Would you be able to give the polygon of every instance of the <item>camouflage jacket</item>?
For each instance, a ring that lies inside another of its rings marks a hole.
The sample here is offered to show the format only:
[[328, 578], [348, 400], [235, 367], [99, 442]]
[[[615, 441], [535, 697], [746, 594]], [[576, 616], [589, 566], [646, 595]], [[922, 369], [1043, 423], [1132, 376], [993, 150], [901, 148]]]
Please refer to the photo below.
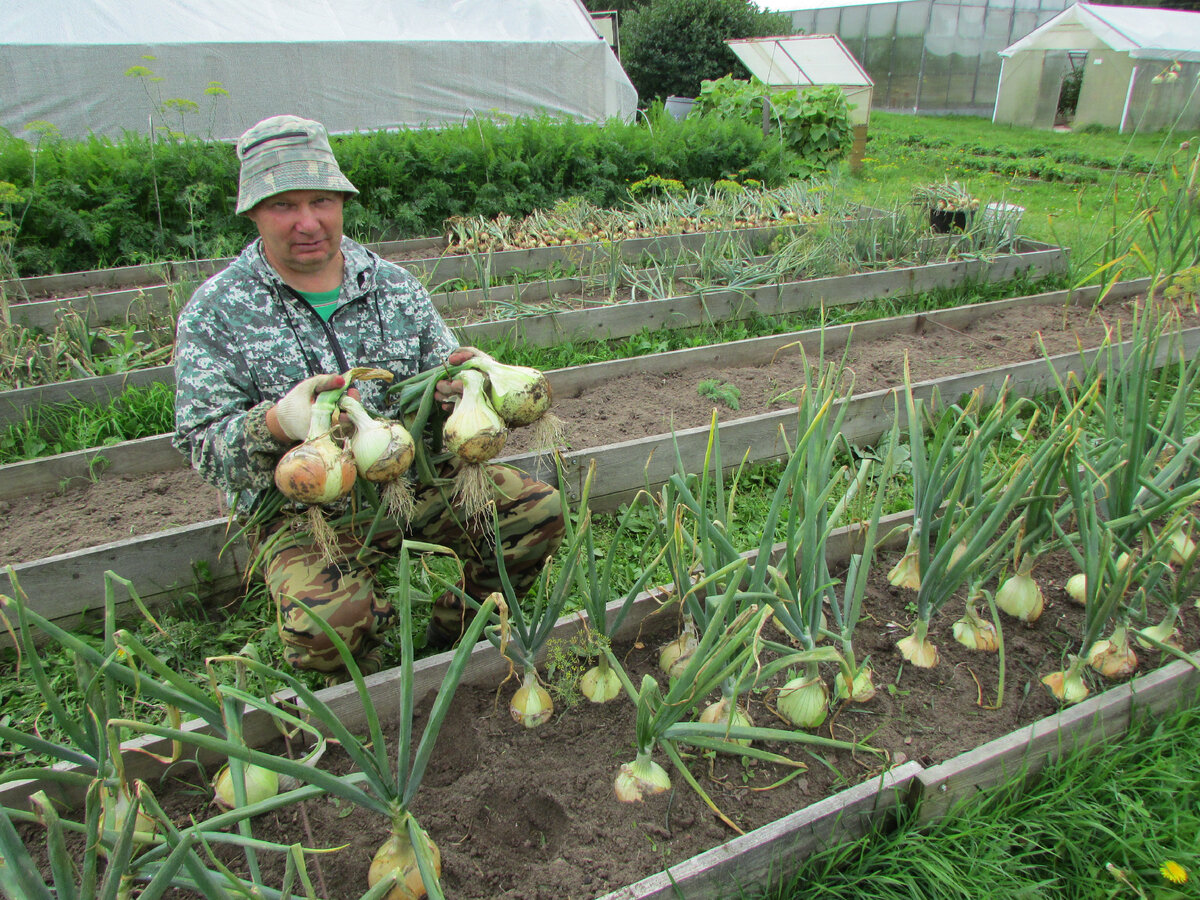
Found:
[[[391, 370], [399, 380], [440, 365], [458, 344], [422, 285], [407, 270], [384, 260], [357, 243], [343, 237], [344, 274], [339, 305], [327, 323], [284, 282], [264, 258], [260, 240], [253, 241], [229, 267], [204, 282], [179, 315], [176, 342], [176, 429], [173, 442], [207, 482], [225, 490], [231, 507], [245, 514], [272, 483], [275, 464], [286, 448], [266, 428], [266, 411], [294, 385], [310, 375], [342, 372], [353, 366], [374, 366]], [[388, 408], [381, 382], [358, 382], [365, 407], [387, 417], [397, 412]]]

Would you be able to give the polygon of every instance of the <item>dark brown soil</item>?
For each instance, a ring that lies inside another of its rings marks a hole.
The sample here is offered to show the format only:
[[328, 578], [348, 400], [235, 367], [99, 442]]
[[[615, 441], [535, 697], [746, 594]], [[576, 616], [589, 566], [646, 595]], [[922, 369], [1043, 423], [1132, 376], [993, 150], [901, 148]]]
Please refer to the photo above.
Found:
[[[555, 397], [555, 411], [567, 424], [568, 442], [573, 449], [600, 446], [709, 423], [715, 405], [723, 421], [786, 408], [798, 380], [799, 351], [781, 354], [772, 364], [727, 368], [708, 367], [661, 374], [636, 374], [596, 383], [577, 395]], [[58, 493], [41, 494], [16, 502], [0, 503], [0, 563], [19, 563], [223, 516], [221, 495], [187, 469], [174, 472], [104, 479]], [[1078, 308], [1046, 307], [1018, 309], [978, 320], [960, 331], [928, 322], [922, 330], [868, 343], [852, 344], [848, 363], [855, 376], [855, 393], [902, 384], [904, 358], [908, 357], [915, 382], [1040, 357], [1038, 334], [1051, 355], [1100, 344], [1106, 328], [1130, 321], [1133, 301], [1107, 304], [1099, 315]], [[738, 410], [700, 393], [699, 384], [707, 379], [739, 388]], [[511, 436], [507, 450], [522, 451], [524, 436], [518, 431]], [[1200, 325], [1200, 315], [1186, 317], [1185, 326]]]
[[[558, 900], [597, 897], [720, 843], [735, 834], [703, 805], [676, 772], [673, 791], [642, 804], [624, 805], [614, 799], [611, 784], [620, 764], [633, 758], [634, 709], [624, 697], [604, 707], [560, 702], [557, 718], [537, 730], [523, 730], [506, 713], [511, 684], [460, 689], [413, 810], [441, 848], [448, 897]], [[1046, 596], [1046, 613], [1032, 626], [1003, 620], [1007, 662], [1003, 703], [998, 703], [998, 656], [965, 651], [949, 635], [962, 603], [956, 601], [934, 620], [931, 636], [942, 653], [938, 667], [924, 671], [903, 663], [894, 646], [912, 622], [911, 592], [889, 586], [883, 576], [897, 556], [886, 553], [876, 567], [854, 646], [875, 672], [876, 698], [838, 708], [818, 733], [848, 741], [866, 741], [875, 752], [810, 751], [787, 743], [772, 747], [808, 765], [800, 777], [769, 790], [789, 772], [784, 767], [691, 755], [689, 765], [721, 810], [745, 831], [761, 826], [909, 758], [930, 765], [1050, 714], [1058, 707], [1037, 679], [1062, 666], [1066, 653], [1078, 651], [1081, 615], [1060, 589], [1072, 569], [1065, 557], [1048, 558], [1035, 570]], [[218, 514], [217, 494], [183, 471], [143, 479], [106, 479], [82, 490], [10, 504], [0, 544], [4, 557], [15, 561], [149, 532]], [[697, 393], [700, 380], [713, 377], [741, 388], [740, 409], [725, 418], [783, 408], [785, 392], [795, 385], [796, 357], [748, 369], [689, 371], [596, 384], [583, 396], [558, 398], [558, 412], [571, 424], [574, 447], [609, 443], [707, 422], [714, 402]], [[1020, 311], [978, 322], [960, 332], [935, 326], [856, 349], [850, 354], [858, 392], [898, 384], [905, 352], [917, 380], [1039, 356], [1034, 334], [1041, 333], [1051, 354], [1100, 341], [1102, 319], [1053, 309]], [[318, 892], [333, 899], [362, 894], [370, 856], [386, 835], [386, 822], [327, 799], [256, 820], [255, 835], [263, 839], [341, 849], [319, 858]], [[659, 646], [678, 626], [665, 616], [634, 645], [618, 648], [635, 683], [655, 665]], [[202, 812], [204, 791], [197, 792], [193, 787], [151, 786], [173, 816]], [[758, 724], [779, 726], [771, 690], [750, 697], [750, 712]], [[1182, 622], [1187, 649], [1200, 647], [1200, 616], [1189, 606]], [[1123, 305], [1104, 309], [1103, 321], [1126, 320], [1130, 311]], [[278, 882], [283, 867], [266, 854], [268, 878]], [[1159, 664], [1158, 653], [1144, 652], [1143, 669]], [[327, 763], [337, 770], [347, 764], [334, 753]], [[425, 716], [432, 698], [424, 698], [419, 711]]]
[[[413, 809], [441, 849], [445, 893], [456, 900], [593, 898], [646, 877], [736, 835], [704, 805], [660, 752], [657, 758], [671, 773], [673, 790], [639, 804], [622, 804], [615, 799], [611, 785], [621, 763], [633, 760], [634, 706], [623, 696], [604, 706], [558, 702], [555, 719], [532, 731], [513, 722], [506, 709], [514, 684], [459, 688]], [[814, 734], [867, 744], [877, 752], [813, 750], [783, 742], [768, 747], [808, 766], [797, 778], [772, 789], [790, 771], [782, 766], [688, 753], [688, 766], [720, 809], [744, 831], [753, 830], [908, 759], [930, 766], [1055, 712], [1057, 704], [1037, 679], [1059, 667], [1079, 642], [1081, 610], [1067, 600], [1061, 586], [1072, 570], [1064, 556], [1046, 558], [1034, 572], [1045, 592], [1046, 610], [1035, 624], [1002, 619], [1006, 666], [1003, 703], [998, 702], [999, 655], [967, 651], [951, 639], [951, 625], [962, 613], [961, 600], [953, 601], [934, 621], [930, 634], [942, 653], [938, 666], [925, 671], [904, 663], [894, 646], [912, 620], [912, 592], [890, 586], [883, 576], [899, 554], [885, 554], [875, 568], [854, 645], [873, 670], [877, 693], [868, 703], [840, 705]], [[341, 850], [316, 858], [325, 887], [320, 896], [351, 899], [364, 892], [369, 859], [387, 834], [385, 821], [328, 798], [270, 815], [254, 820], [256, 838]], [[663, 615], [646, 627], [638, 643], [617, 648], [635, 684], [645, 672], [655, 673], [659, 646], [677, 632], [675, 617]], [[206, 815], [206, 790], [196, 788], [196, 775], [180, 775], [188, 784], [151, 786], [171, 816]], [[785, 727], [774, 711], [774, 691], [768, 690], [749, 697], [749, 711], [757, 725]], [[1190, 607], [1180, 623], [1188, 650], [1200, 644], [1200, 616]], [[283, 870], [276, 857], [263, 853], [264, 871], [277, 884]], [[348, 761], [334, 752], [324, 761], [333, 771], [348, 771]], [[1157, 653], [1142, 653], [1143, 671], [1161, 663]], [[418, 705], [417, 728], [426, 719], [432, 696]], [[1108, 685], [1093, 678], [1094, 690]]]

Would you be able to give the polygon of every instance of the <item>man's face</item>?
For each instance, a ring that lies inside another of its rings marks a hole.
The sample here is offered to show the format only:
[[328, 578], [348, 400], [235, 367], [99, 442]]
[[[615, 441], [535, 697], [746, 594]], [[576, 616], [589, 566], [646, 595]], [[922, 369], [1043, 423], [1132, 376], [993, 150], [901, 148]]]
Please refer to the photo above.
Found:
[[340, 268], [340, 243], [342, 235], [344, 195], [340, 192], [316, 190], [290, 190], [264, 199], [247, 214], [255, 223], [262, 238], [267, 261], [286, 279], [290, 275], [310, 276], [319, 274], [335, 263]]

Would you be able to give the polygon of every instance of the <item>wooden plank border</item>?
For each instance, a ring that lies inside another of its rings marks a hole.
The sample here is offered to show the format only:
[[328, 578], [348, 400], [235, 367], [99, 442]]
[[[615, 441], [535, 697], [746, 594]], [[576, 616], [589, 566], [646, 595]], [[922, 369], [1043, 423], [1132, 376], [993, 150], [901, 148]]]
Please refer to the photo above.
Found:
[[[726, 290], [603, 307], [469, 324], [455, 329], [461, 343], [467, 346], [483, 338], [512, 340], [531, 345], [549, 345], [568, 339], [604, 340], [629, 336], [646, 327], [696, 327], [716, 320], [738, 320], [757, 315], [782, 315], [825, 306], [846, 305], [880, 297], [901, 296], [938, 286], [949, 287], [970, 279], [1005, 280], [1022, 271], [1045, 273], [1063, 271], [1066, 255], [1060, 248], [1039, 249], [1028, 255], [1000, 257], [988, 263], [975, 260], [771, 285], [745, 292]], [[0, 425], [21, 420], [25, 411], [32, 407], [72, 401], [106, 402], [130, 386], [175, 382], [172, 366], [158, 366], [115, 375], [93, 377], [15, 390], [0, 392]]]
[[916, 807], [916, 820], [924, 824], [952, 814], [955, 807], [984, 792], [1017, 779], [1026, 781], [1069, 751], [1099, 746], [1126, 733], [1136, 716], [1159, 715], [1169, 710], [1200, 703], [1200, 672], [1186, 661], [1181, 659], [1066, 708], [1046, 718], [924, 770], [913, 780], [910, 802]]
[[870, 780], [840, 792], [775, 821], [676, 864], [655, 875], [602, 896], [602, 900], [725, 900], [754, 893], [791, 877], [807, 857], [823, 849], [862, 837], [869, 832], [891, 829], [912, 782], [922, 770], [917, 762], [907, 762]]
[[[55, 596], [56, 616], [76, 616], [91, 606], [87, 599], [69, 588], [83, 574], [112, 569], [133, 580], [146, 602], [157, 603], [169, 598], [174, 586], [199, 566], [219, 584], [237, 575], [237, 556], [217, 556], [208, 530], [227, 527], [224, 520], [214, 520], [159, 535], [150, 535], [50, 559], [27, 562], [16, 567], [31, 596]], [[676, 448], [685, 460], [703, 461], [710, 429], [705, 426], [563, 454], [564, 480], [559, 483], [555, 469], [537, 454], [507, 457], [506, 461], [526, 469], [578, 497], [589, 466], [595, 462], [596, 474], [589, 505], [595, 511], [609, 511], [630, 499], [644, 484], [659, 485], [673, 474]], [[1054, 386], [1053, 370], [1062, 379], [1068, 371], [1081, 372], [1098, 351], [1094, 350], [1016, 364], [935, 379], [913, 385], [916, 396], [953, 398], [981, 387], [989, 395], [1010, 380], [1014, 396], [1037, 396]], [[783, 435], [794, 441], [797, 424], [794, 410], [783, 410], [719, 424], [719, 434], [725, 459], [761, 462], [783, 456], [787, 450]], [[852, 442], [871, 444], [891, 425], [898, 388], [885, 388], [839, 401], [849, 405], [842, 432]], [[1189, 357], [1200, 345], [1200, 327], [1183, 331], [1180, 344]], [[162, 563], [148, 568], [145, 560], [154, 556], [154, 546], [164, 539]], [[1165, 361], [1168, 347], [1161, 347], [1159, 361]]]

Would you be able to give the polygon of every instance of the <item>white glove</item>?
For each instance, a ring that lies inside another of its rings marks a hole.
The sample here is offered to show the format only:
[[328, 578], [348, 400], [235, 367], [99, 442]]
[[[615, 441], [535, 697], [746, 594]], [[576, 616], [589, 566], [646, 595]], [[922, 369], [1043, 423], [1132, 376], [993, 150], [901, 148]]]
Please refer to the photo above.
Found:
[[300, 441], [307, 439], [311, 422], [312, 406], [316, 396], [322, 392], [341, 386], [342, 375], [316, 375], [303, 380], [293, 387], [274, 407], [275, 419], [282, 430], [291, 440]]

